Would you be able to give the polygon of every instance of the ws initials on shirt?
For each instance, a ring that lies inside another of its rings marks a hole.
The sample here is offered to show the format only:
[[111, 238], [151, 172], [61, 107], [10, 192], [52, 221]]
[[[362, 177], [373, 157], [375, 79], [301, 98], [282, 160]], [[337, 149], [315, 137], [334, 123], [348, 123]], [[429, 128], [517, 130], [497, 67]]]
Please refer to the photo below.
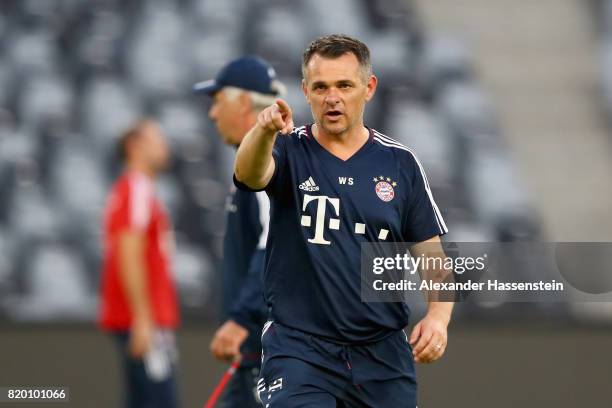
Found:
[[354, 185], [354, 179], [351, 177], [338, 177], [338, 181], [340, 185]]

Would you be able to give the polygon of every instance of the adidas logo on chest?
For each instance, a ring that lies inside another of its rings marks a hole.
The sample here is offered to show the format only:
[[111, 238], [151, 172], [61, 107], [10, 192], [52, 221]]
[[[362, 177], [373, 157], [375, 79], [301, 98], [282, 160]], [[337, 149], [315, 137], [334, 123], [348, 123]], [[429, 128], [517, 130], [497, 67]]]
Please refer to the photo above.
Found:
[[303, 182], [299, 185], [299, 189], [304, 190], [302, 191], [312, 192], [319, 191], [319, 186], [317, 185], [312, 177], [309, 177], [308, 179]]

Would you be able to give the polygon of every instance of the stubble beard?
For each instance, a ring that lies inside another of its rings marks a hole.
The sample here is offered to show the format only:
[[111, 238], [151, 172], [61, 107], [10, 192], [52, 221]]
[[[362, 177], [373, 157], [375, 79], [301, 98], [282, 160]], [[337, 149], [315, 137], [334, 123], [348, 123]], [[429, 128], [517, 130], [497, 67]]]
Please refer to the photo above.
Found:
[[322, 119], [318, 122], [321, 127], [327, 134], [335, 136], [341, 135], [345, 133], [350, 130], [351, 126], [350, 122], [341, 127], [330, 128], [330, 127], [326, 125], [325, 118], [320, 118]]

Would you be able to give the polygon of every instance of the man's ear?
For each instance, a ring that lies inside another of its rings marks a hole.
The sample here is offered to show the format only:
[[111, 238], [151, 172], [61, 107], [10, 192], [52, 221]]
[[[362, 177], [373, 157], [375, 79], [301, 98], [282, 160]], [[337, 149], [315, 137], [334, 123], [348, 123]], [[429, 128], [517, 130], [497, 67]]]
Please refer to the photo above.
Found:
[[253, 110], [253, 106], [251, 98], [248, 92], [244, 91], [240, 93], [239, 98], [240, 106], [240, 110], [242, 114], [246, 114], [252, 111]]
[[370, 101], [373, 97], [375, 93], [377, 88], [378, 80], [376, 76], [372, 74], [369, 78], [366, 85], [367, 86], [366, 101]]
[[310, 101], [308, 89], [306, 79], [302, 79], [301, 86], [302, 84], [302, 91], [307, 101], [309, 105], [310, 103]]

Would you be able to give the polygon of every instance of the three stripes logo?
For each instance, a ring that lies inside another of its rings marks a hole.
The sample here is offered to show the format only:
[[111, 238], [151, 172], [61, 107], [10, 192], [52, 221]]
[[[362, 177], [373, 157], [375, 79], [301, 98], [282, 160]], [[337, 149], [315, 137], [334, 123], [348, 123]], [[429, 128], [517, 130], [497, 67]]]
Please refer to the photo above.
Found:
[[319, 191], [319, 185], [318, 187], [312, 177], [309, 177], [306, 181], [302, 182], [299, 186], [299, 190], [300, 189], [304, 191], [311, 192]]

